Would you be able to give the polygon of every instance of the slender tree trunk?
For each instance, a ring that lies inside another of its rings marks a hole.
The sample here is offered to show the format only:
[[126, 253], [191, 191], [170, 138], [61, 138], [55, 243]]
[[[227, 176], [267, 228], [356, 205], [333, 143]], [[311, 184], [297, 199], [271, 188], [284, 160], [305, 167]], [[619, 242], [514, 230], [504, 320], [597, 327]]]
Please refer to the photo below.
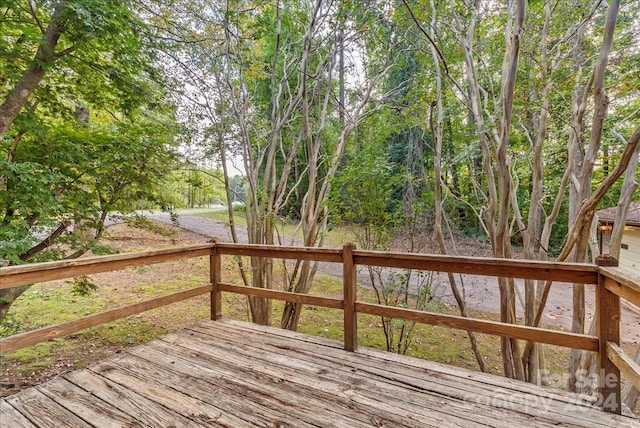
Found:
[[[609, 102], [605, 90], [605, 74], [612, 45], [619, 6], [619, 0], [612, 0], [609, 5], [605, 24], [603, 41], [593, 73], [593, 87], [594, 93], [593, 100], [594, 108], [591, 126], [589, 142], [582, 158], [582, 165], [580, 169], [580, 176], [576, 178], [579, 187], [574, 194], [573, 203], [585, 201], [590, 197], [593, 171], [601, 145], [604, 121], [606, 117]], [[583, 284], [573, 284], [573, 317], [572, 332], [577, 333], [584, 333], [585, 327], [585, 293]], [[590, 213], [588, 228], [584, 228], [577, 238], [573, 254], [573, 262], [586, 262], [588, 258], [588, 251], [593, 213]], [[576, 391], [576, 374], [582, 354], [581, 350], [571, 350], [569, 365], [569, 391]], [[579, 201], [575, 201], [575, 194], [579, 195]], [[577, 149], [576, 153], [582, 151]]]
[[59, 39], [66, 29], [68, 22], [67, 11], [68, 1], [59, 1], [56, 6], [48, 26], [44, 33], [38, 49], [33, 60], [18, 82], [11, 90], [2, 105], [0, 105], [0, 141], [9, 129], [32, 93], [45, 76], [46, 69], [52, 65], [57, 59], [55, 50]]
[[[431, 51], [436, 77], [436, 101], [431, 104], [430, 113], [430, 126], [434, 150], [434, 194], [435, 216], [434, 232], [441, 254], [447, 255], [447, 249], [442, 230], [442, 219], [443, 215], [442, 202], [442, 151], [444, 119], [442, 77], [438, 54], [432, 44]], [[450, 286], [459, 308], [460, 314], [464, 317], [468, 316], [466, 304], [460, 292], [453, 274], [449, 272], [448, 277]], [[488, 372], [489, 369], [482, 355], [474, 332], [468, 330], [468, 334], [471, 346], [481, 371]], [[431, 0], [432, 16], [432, 20], [430, 29], [432, 40], [435, 40], [436, 12], [435, 2]], [[437, 119], [434, 127], [433, 112], [434, 103], [437, 110]]]

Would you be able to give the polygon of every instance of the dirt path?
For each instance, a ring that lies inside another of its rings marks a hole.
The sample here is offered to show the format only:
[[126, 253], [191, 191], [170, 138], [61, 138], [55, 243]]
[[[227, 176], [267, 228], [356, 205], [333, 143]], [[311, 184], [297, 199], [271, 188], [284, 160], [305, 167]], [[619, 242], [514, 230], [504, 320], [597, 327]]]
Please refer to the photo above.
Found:
[[[463, 293], [469, 309], [486, 312], [499, 313], [499, 307], [500, 297], [496, 278], [471, 275], [463, 275], [458, 277], [461, 281]], [[553, 283], [544, 314], [543, 324], [554, 327], [561, 327], [567, 330], [571, 329], [572, 297], [572, 285], [565, 283]], [[226, 242], [231, 242], [231, 235], [229, 226], [224, 222], [208, 218], [185, 215], [179, 215], [177, 219], [177, 225], [186, 230], [208, 237], [216, 237]], [[621, 336], [624, 342], [640, 344], [640, 308], [624, 303], [622, 311]], [[448, 304], [454, 305], [455, 303], [445, 274], [439, 273], [434, 278], [433, 289], [437, 297]], [[588, 286], [586, 312], [589, 323], [595, 311], [594, 292], [594, 286]], [[339, 264], [329, 263], [322, 263], [320, 269], [324, 272], [338, 277], [342, 277], [342, 268]], [[150, 219], [170, 224], [173, 224], [168, 213], [144, 213]], [[238, 224], [237, 231], [240, 242], [247, 242], [247, 228]], [[366, 285], [370, 285], [369, 277], [362, 271], [358, 278]], [[517, 284], [519, 295], [524, 295], [523, 281], [519, 280]], [[522, 316], [522, 305], [518, 305], [519, 316]]]

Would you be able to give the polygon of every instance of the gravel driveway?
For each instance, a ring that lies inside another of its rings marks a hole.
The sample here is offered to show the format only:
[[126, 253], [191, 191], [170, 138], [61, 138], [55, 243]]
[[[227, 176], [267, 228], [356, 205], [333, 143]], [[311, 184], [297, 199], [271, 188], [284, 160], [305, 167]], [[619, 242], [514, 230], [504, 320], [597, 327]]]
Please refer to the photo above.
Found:
[[[499, 291], [496, 278], [472, 275], [462, 275], [464, 296], [469, 309], [495, 313], [499, 313]], [[553, 283], [543, 320], [543, 324], [550, 326], [559, 327], [569, 330], [571, 326], [572, 300], [572, 288], [570, 284], [562, 283]], [[224, 242], [232, 242], [229, 225], [224, 222], [209, 218], [178, 214], [176, 226], [207, 237], [215, 237], [220, 239]], [[622, 310], [621, 336], [625, 342], [640, 343], [640, 310], [634, 306], [624, 303]], [[434, 292], [438, 298], [449, 304], [455, 304], [445, 273], [436, 273]], [[342, 277], [342, 265], [334, 263], [321, 263], [320, 269], [324, 272], [338, 277]], [[595, 311], [594, 294], [594, 286], [587, 286], [587, 294], [586, 313], [588, 318], [592, 316]], [[144, 216], [150, 219], [174, 225], [168, 213], [160, 212], [145, 212]], [[247, 243], [247, 228], [242, 225], [236, 225], [239, 242]], [[360, 281], [365, 285], [370, 285], [368, 275], [362, 270], [359, 275]], [[523, 280], [516, 280], [517, 286], [523, 294]], [[520, 307], [518, 308], [519, 316], [523, 315]]]

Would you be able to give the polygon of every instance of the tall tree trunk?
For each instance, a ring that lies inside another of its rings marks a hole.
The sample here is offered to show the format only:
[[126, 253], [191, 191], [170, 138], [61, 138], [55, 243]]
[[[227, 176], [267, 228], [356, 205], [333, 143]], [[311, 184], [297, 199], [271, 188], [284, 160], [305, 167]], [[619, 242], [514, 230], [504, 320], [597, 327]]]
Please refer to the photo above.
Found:
[[32, 93], [45, 76], [46, 69], [52, 65], [57, 59], [55, 50], [59, 39], [66, 29], [68, 22], [68, 13], [67, 8], [69, 1], [59, 1], [56, 6], [48, 26], [44, 33], [38, 49], [33, 60], [21, 78], [11, 90], [2, 105], [0, 105], [0, 141], [9, 129]]
[[[434, 194], [435, 216], [434, 232], [441, 254], [446, 255], [447, 249], [442, 229], [442, 219], [443, 215], [442, 200], [442, 154], [443, 138], [444, 116], [443, 99], [442, 76], [438, 53], [433, 45], [431, 45], [431, 51], [436, 77], [436, 101], [431, 104], [430, 109], [429, 121], [434, 150]], [[466, 303], [460, 292], [454, 275], [449, 272], [448, 278], [451, 289], [458, 306], [461, 316], [468, 317]], [[467, 331], [471, 346], [481, 371], [488, 372], [489, 369], [481, 353], [475, 332]], [[431, 39], [435, 41], [436, 15], [436, 8], [434, 0], [431, 0], [432, 20], [430, 29], [431, 35]], [[433, 112], [434, 103], [437, 110], [437, 119], [434, 127]]]
[[[594, 109], [592, 119], [589, 142], [583, 154], [579, 177], [576, 177], [577, 186], [572, 199], [575, 212], [575, 203], [581, 203], [589, 198], [591, 194], [591, 186], [593, 171], [601, 144], [604, 121], [606, 117], [609, 102], [605, 89], [605, 74], [612, 45], [619, 6], [619, 0], [612, 0], [609, 5], [606, 18], [602, 45], [599, 54], [593, 73], [593, 99]], [[585, 293], [583, 284], [573, 284], [573, 315], [572, 332], [582, 334], [585, 330]], [[591, 233], [591, 221], [589, 221], [588, 228], [582, 230], [576, 241], [572, 259], [576, 262], [586, 262], [588, 258], [588, 250]], [[573, 349], [571, 352], [569, 362], [569, 391], [576, 391], [576, 374], [583, 351]], [[580, 156], [582, 149], [574, 150], [574, 156]], [[589, 220], [594, 218], [591, 212]]]

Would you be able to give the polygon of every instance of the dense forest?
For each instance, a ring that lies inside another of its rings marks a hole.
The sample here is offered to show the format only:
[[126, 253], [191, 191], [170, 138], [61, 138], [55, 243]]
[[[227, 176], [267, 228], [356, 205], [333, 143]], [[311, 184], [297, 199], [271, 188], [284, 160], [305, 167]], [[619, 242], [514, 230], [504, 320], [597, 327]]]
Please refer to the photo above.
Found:
[[[466, 235], [489, 242], [494, 257], [513, 258], [515, 246], [528, 259], [591, 262], [597, 254], [595, 210], [618, 205], [623, 218], [630, 201], [639, 199], [640, 91], [640, 1], [565, 0], [383, 0], [353, 1], [307, 0], [280, 1], [128, 0], [10, 0], [0, 3], [0, 266], [80, 256], [90, 250], [98, 253], [108, 213], [126, 213], [139, 208], [228, 204], [230, 225], [235, 225], [233, 203], [243, 202], [250, 243], [278, 244], [280, 218], [296, 224], [306, 246], [322, 246], [326, 231], [336, 224], [353, 226], [361, 248], [420, 251], [419, 240], [431, 236], [442, 254], [454, 253], [451, 236]], [[502, 342], [505, 375], [539, 383], [544, 354], [505, 337]], [[550, 284], [526, 282], [525, 324], [538, 325]], [[306, 260], [291, 270], [285, 290], [308, 293], [318, 266]], [[501, 321], [516, 322], [514, 282], [500, 278]], [[274, 265], [256, 257], [247, 285], [270, 288]], [[574, 286], [574, 332], [585, 333], [584, 286]], [[254, 322], [271, 323], [270, 301], [252, 297], [249, 304]], [[295, 330], [300, 314], [300, 305], [287, 304], [281, 326]], [[26, 289], [1, 290], [2, 312]], [[571, 370], [588, 363], [577, 353], [572, 355]], [[398, 235], [406, 245], [397, 248]]]

